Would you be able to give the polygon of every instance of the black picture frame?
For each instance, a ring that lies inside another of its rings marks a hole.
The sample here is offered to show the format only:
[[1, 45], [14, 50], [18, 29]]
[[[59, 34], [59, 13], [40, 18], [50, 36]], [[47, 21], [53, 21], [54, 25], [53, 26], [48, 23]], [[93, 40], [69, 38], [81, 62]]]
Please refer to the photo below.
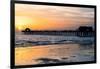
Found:
[[[41, 2], [25, 1], [15, 1], [17, 0], [14, 1], [12, 0], [10, 6], [11, 4], [11, 20], [10, 29], [11, 33], [10, 36], [11, 40], [10, 41], [11, 46], [10, 50], [11, 48], [10, 54], [11, 52], [10, 56], [11, 54], [11, 60], [10, 58], [11, 61], [10, 66], [12, 69], [15, 68], [23, 68], [36, 67], [52, 66], [66, 65], [72, 65], [81, 64], [85, 64], [96, 63], [96, 6], [94, 5], [87, 5], [73, 4], [69, 4], [59, 3], [55, 3]], [[43, 64], [39, 65], [25, 65], [15, 66], [15, 52], [14, 47], [15, 49], [14, 45], [15, 47], [15, 23], [14, 25], [15, 21], [15, 16], [14, 18], [15, 14], [15, 5], [16, 3], [25, 4], [29, 4], [42, 5], [46, 5], [53, 6], [51, 5], [56, 6], [63, 6], [76, 7], [83, 7], [90, 8], [94, 8], [95, 9], [94, 13], [95, 12], [94, 16], [95, 26], [95, 42], [94, 40], [95, 44], [95, 57], [94, 55], [95, 60], [94, 61], [80, 62], [65, 63], [51, 64], [41, 65]]]

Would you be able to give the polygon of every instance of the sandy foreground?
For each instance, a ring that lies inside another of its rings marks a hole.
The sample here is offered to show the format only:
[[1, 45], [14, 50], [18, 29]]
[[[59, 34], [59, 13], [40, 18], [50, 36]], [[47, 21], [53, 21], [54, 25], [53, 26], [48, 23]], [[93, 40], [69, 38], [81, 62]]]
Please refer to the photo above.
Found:
[[15, 65], [30, 65], [41, 64], [45, 64], [60, 63], [64, 63], [77, 62], [92, 61], [94, 61], [94, 45], [87, 45], [71, 44], [58, 44], [54, 45], [48, 45], [44, 46], [40, 45], [42, 46], [37, 46], [17, 47], [15, 49]]

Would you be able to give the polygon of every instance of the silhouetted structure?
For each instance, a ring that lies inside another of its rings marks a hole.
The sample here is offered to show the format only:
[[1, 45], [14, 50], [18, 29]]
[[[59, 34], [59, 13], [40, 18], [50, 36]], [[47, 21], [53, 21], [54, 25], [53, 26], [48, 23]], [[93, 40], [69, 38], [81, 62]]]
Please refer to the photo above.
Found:
[[26, 34], [30, 34], [28, 33], [32, 32], [30, 28], [27, 28], [24, 30], [21, 31], [25, 33]]
[[80, 27], [76, 30], [65, 30], [59, 31], [55, 30], [49, 31], [51, 30], [45, 30], [41, 31], [43, 30], [39, 31], [35, 30], [34, 31], [28, 28], [27, 28], [21, 32], [25, 33], [23, 34], [28, 34], [41, 35], [57, 35], [70, 36], [76, 36], [85, 37], [89, 37], [94, 36], [94, 32], [92, 27], [91, 27], [82, 26]]
[[26, 32], [30, 32], [31, 30], [28, 28], [25, 29]]
[[93, 30], [93, 28], [92, 27], [80, 26], [78, 29], [78, 31], [83, 32], [92, 32]]

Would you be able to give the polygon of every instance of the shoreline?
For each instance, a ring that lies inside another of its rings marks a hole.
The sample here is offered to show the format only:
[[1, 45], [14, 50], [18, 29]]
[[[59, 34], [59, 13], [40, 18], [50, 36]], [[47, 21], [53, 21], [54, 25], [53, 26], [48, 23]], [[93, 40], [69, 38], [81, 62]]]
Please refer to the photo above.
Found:
[[94, 48], [90, 46], [88, 46], [90, 48], [85, 47], [87, 46], [81, 46], [76, 44], [62, 44], [61, 47], [58, 43], [58, 45], [51, 45], [41, 46], [43, 45], [39, 46], [34, 46], [36, 47], [32, 46], [23, 47], [17, 48], [19, 47], [15, 48], [15, 59], [16, 65], [31, 65], [31, 64], [33, 65], [38, 64], [36, 65], [41, 64], [48, 64], [55, 63], [59, 63], [64, 62], [62, 63], [73, 62], [80, 62], [89, 61], [93, 61], [94, 59]]

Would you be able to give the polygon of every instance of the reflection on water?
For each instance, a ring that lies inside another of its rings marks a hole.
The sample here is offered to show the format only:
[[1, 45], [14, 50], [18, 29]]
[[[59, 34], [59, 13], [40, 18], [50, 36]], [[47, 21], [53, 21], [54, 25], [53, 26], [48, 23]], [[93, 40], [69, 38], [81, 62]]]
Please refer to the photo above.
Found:
[[21, 47], [20, 48], [18, 47], [15, 48], [15, 64], [18, 65], [29, 65], [40, 64], [44, 64], [57, 63], [68, 62], [66, 63], [71, 62], [76, 62], [89, 61], [93, 61], [94, 59], [94, 44], [84, 44], [86, 45], [82, 44], [58, 44], [54, 45], [50, 45], [42, 46], [44, 45], [37, 46]]

